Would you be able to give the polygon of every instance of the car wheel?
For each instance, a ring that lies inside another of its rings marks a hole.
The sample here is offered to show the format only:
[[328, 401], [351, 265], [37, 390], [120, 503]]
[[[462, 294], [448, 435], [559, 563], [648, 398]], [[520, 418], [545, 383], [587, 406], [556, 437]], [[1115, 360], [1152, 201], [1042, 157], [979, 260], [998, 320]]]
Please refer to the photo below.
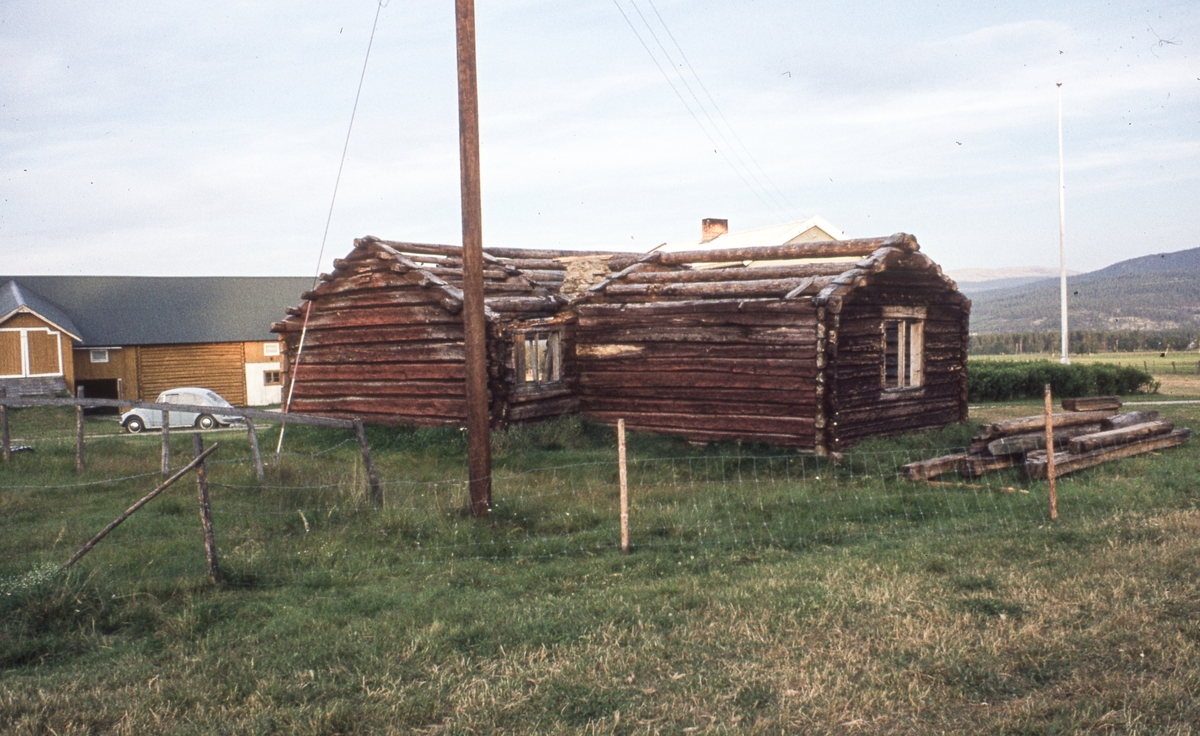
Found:
[[199, 417], [198, 418], [195, 425], [202, 429], [213, 429], [218, 425], [217, 420], [211, 415], [204, 414]]
[[125, 423], [125, 429], [130, 433], [141, 433], [145, 428], [144, 421], [140, 418], [135, 416], [128, 419]]

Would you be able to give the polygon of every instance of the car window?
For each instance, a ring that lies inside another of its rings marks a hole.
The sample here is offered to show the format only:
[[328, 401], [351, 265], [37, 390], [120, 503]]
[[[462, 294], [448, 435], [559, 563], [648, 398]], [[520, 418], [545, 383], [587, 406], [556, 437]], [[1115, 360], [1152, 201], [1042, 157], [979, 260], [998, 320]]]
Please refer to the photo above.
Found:
[[217, 405], [222, 405], [226, 403], [220, 396], [215, 393], [210, 391], [211, 392], [207, 392], [207, 396], [210, 401]]

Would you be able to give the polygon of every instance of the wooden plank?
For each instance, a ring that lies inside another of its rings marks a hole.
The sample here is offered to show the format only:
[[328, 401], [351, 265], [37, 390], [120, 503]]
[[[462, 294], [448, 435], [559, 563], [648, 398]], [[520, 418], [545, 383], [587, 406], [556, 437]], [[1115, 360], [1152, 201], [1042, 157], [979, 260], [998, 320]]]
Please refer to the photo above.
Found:
[[783, 313], [807, 315], [810, 320], [815, 319], [815, 309], [809, 305], [799, 302], [783, 302], [773, 299], [754, 300], [724, 299], [722, 300], [691, 300], [629, 304], [620, 302], [614, 304], [598, 303], [588, 303], [578, 304], [575, 308], [581, 319], [590, 318], [601, 320], [603, 315], [618, 317], [624, 314], [634, 314], [653, 315], [657, 317], [674, 314], [715, 314], [724, 312]]
[[[753, 260], [765, 261], [804, 258], [859, 257], [872, 255], [877, 249], [886, 244], [892, 244], [898, 247], [915, 247], [915, 240], [911, 244], [898, 238], [889, 243], [890, 238], [871, 238], [837, 241], [824, 241], [783, 245], [670, 252], [657, 252], [650, 254], [653, 261], [665, 265], [679, 265], [691, 263], [714, 263]], [[854, 264], [847, 264], [850, 269]]]
[[1067, 449], [1072, 454], [1082, 454], [1092, 451], [1167, 434], [1174, 430], [1173, 422], [1165, 420], [1158, 420], [1112, 430], [1086, 434], [1070, 439]]
[[[1098, 465], [1106, 462], [1177, 446], [1188, 442], [1190, 437], [1190, 428], [1178, 428], [1169, 434], [1134, 442], [1124, 445], [1096, 450], [1078, 455], [1067, 453], [1056, 453], [1055, 458], [1056, 474], [1060, 476]], [[1024, 466], [1027, 474], [1032, 480], [1046, 478], [1048, 461], [1044, 453], [1039, 454], [1031, 453], [1027, 458]]]
[[577, 373], [607, 373], [612, 372], [635, 373], [669, 372], [683, 369], [727, 375], [731, 374], [814, 379], [817, 371], [814, 359], [792, 361], [782, 360], [755, 360], [698, 358], [691, 360], [679, 358], [652, 358], [641, 360], [627, 359], [589, 359], [580, 361]]
[[[745, 402], [759, 404], [775, 404], [792, 407], [799, 413], [814, 404], [815, 389], [811, 386], [802, 391], [778, 391], [770, 387], [765, 386], [757, 388], [704, 388], [704, 398], [709, 401], [723, 403]], [[685, 386], [666, 387], [633, 385], [622, 387], [619, 392], [580, 392], [582, 402], [587, 406], [597, 408], [621, 405], [634, 405], [645, 399], [654, 400], [670, 398], [695, 399], [695, 392], [693, 388]]]
[[508, 410], [508, 419], [513, 422], [528, 421], [549, 418], [575, 412], [579, 406], [579, 397], [572, 395], [552, 399], [514, 405]]
[[[720, 326], [664, 328], [654, 324], [647, 324], [643, 326], [614, 326], [606, 332], [605, 342], [681, 342], [750, 344], [809, 345], [815, 343], [815, 331], [809, 326], [802, 327], [768, 326], [764, 327], [742, 326]], [[587, 343], [581, 332], [580, 343]]]
[[400, 363], [320, 364], [304, 362], [299, 371], [301, 383], [320, 381], [340, 382], [345, 381], [394, 381], [398, 382], [424, 380], [463, 381], [465, 369], [461, 362]]
[[816, 323], [813, 313], [805, 314], [751, 310], [738, 311], [726, 310], [703, 313], [691, 312], [683, 314], [646, 313], [638, 310], [628, 310], [621, 313], [610, 313], [599, 316], [581, 315], [577, 323], [584, 334], [603, 334], [614, 327], [635, 327], [643, 325], [652, 325], [665, 329], [736, 326], [762, 327], [777, 326], [809, 329], [815, 333]]
[[1101, 421], [1101, 430], [1106, 431], [1128, 427], [1156, 420], [1159, 416], [1159, 412], [1155, 410], [1138, 410], [1107, 417]]
[[463, 344], [427, 343], [414, 343], [399, 345], [380, 345], [370, 346], [336, 345], [321, 347], [313, 350], [305, 349], [304, 361], [308, 363], [339, 364], [378, 363], [403, 363], [464, 362], [465, 358]]
[[959, 467], [959, 474], [964, 477], [979, 477], [988, 472], [1018, 465], [1024, 460], [1021, 456], [1002, 456], [998, 457], [982, 456], [969, 456]]
[[734, 281], [756, 281], [778, 279], [802, 279], [813, 276], [837, 276], [853, 266], [848, 263], [797, 263], [788, 265], [753, 267], [744, 266], [724, 268], [672, 270], [668, 271], [638, 271], [627, 274], [619, 279], [626, 284], [642, 283], [646, 284], [675, 283], [725, 282]]
[[961, 464], [967, 459], [967, 455], [961, 453], [942, 456], [926, 460], [909, 463], [901, 467], [901, 476], [906, 479], [912, 481], [926, 480], [950, 472], [957, 471]]
[[718, 388], [769, 388], [776, 391], [801, 391], [814, 385], [811, 380], [773, 376], [767, 377], [740, 374], [724, 375], [704, 372], [679, 370], [666, 372], [640, 373], [619, 373], [583, 372], [579, 377], [580, 386], [587, 388], [615, 388], [629, 386], [677, 387], [691, 389]]
[[295, 399], [293, 405], [297, 410], [318, 415], [333, 411], [346, 415], [358, 416], [368, 414], [392, 414], [412, 416], [438, 416], [457, 420], [466, 418], [466, 404], [464, 399], [423, 397], [396, 398], [391, 397], [349, 396], [332, 399]]
[[1103, 396], [1097, 397], [1063, 398], [1061, 403], [1064, 410], [1069, 411], [1090, 411], [1105, 410], [1110, 411], [1119, 410], [1123, 404], [1120, 396]]
[[319, 381], [303, 380], [297, 382], [294, 397], [299, 398], [333, 398], [350, 395], [361, 396], [391, 396], [397, 398], [407, 396], [462, 396], [465, 389], [462, 381], [421, 380], [411, 381]]
[[464, 333], [460, 324], [434, 324], [432, 325], [394, 325], [382, 327], [351, 327], [335, 329], [310, 330], [307, 336], [305, 346], [306, 351], [324, 346], [345, 345], [368, 346], [374, 344], [388, 344], [392, 346], [399, 344], [414, 342], [425, 343], [462, 343]]
[[720, 402], [708, 400], [686, 400], [694, 396], [682, 392], [680, 396], [664, 396], [660, 399], [639, 398], [634, 401], [619, 398], [601, 399], [590, 402], [589, 406], [599, 410], [618, 411], [622, 408], [650, 413], [679, 413], [713, 417], [754, 415], [761, 416], [786, 417], [809, 416], [815, 407], [815, 401], [810, 396], [808, 401], [803, 403]]
[[[631, 426], [671, 428], [676, 429], [698, 429], [714, 432], [726, 432], [731, 435], [749, 433], [792, 434], [811, 433], [813, 429], [813, 419], [798, 417], [742, 416], [720, 416], [659, 412], [634, 412], [626, 415], [627, 423]], [[602, 421], [615, 423], [619, 416], [612, 412], [591, 412], [592, 415]]]
[[803, 278], [785, 279], [688, 283], [625, 283], [617, 281], [611, 282], [604, 289], [605, 293], [616, 297], [639, 296], [696, 298], [781, 297], [801, 285]]
[[[1037, 450], [1044, 450], [1046, 446], [1046, 439], [1044, 431], [1011, 436], [994, 440], [986, 444], [989, 454], [997, 456], [1004, 455], [1020, 455]], [[1055, 449], [1065, 448], [1068, 441], [1075, 437], [1092, 434], [1100, 429], [1100, 423], [1089, 424], [1063, 428], [1056, 428], [1053, 433]]]
[[[1041, 415], [1032, 416], [998, 421], [982, 427], [977, 437], [981, 439], [992, 439], [1011, 435], [1027, 433], [1045, 429], [1045, 418]], [[1052, 420], [1055, 427], [1077, 426], [1099, 422], [1108, 417], [1108, 412], [1101, 411], [1091, 412], [1070, 412], [1053, 414]]]

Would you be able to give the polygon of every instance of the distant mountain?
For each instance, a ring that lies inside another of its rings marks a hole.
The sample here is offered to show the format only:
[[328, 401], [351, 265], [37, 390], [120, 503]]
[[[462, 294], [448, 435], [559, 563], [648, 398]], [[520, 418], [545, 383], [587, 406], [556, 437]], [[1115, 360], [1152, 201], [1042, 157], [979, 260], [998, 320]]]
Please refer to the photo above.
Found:
[[[1187, 250], [1141, 257], [1120, 262], [1100, 270], [1068, 277], [1068, 306], [1069, 328], [1073, 330], [1146, 330], [1200, 329], [1200, 247]], [[959, 286], [972, 299], [971, 332], [982, 333], [1058, 331], [1059, 325], [1059, 283], [1057, 277], [991, 289], [970, 288], [965, 283]]]
[[[1020, 286], [1049, 278], [1058, 278], [1059, 273], [1058, 269], [1042, 267], [1012, 267], [1014, 268], [990, 269], [968, 268], [948, 271], [946, 275], [955, 280], [961, 291], [969, 296], [985, 291]], [[1078, 275], [1080, 272], [1067, 270], [1069, 276]]]

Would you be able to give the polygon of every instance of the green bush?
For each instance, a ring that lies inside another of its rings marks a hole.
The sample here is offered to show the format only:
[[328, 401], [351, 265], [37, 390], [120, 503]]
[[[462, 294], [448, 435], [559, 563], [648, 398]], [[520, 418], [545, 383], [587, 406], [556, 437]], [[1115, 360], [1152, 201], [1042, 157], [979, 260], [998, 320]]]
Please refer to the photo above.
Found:
[[1043, 396], [1045, 384], [1050, 383], [1055, 397], [1074, 397], [1152, 393], [1157, 391], [1158, 384], [1149, 373], [1131, 366], [1121, 366], [1105, 363], [1063, 365], [1045, 360], [1029, 362], [978, 361], [970, 363], [968, 371], [968, 393], [970, 401], [1002, 401]]

